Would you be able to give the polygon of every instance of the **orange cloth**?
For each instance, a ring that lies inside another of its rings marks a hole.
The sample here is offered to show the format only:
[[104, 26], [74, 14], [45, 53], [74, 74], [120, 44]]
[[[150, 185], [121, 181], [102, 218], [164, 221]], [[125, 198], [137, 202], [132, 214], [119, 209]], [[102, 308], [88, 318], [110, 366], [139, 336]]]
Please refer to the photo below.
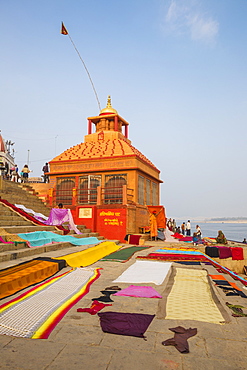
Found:
[[154, 214], [151, 214], [150, 217], [150, 233], [151, 237], [156, 237], [158, 234], [157, 222], [156, 217]]
[[157, 228], [166, 228], [166, 221], [165, 208], [162, 206], [147, 206], [148, 209], [151, 214], [154, 212], [152, 211], [156, 211], [156, 216]]

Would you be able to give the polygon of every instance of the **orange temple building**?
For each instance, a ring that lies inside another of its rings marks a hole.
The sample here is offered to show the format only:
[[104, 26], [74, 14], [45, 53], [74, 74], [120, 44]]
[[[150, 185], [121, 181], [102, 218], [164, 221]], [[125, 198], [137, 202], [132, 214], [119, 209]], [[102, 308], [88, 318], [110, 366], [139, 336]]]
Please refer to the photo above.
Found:
[[64, 207], [70, 208], [77, 226], [82, 224], [108, 238], [123, 241], [126, 234], [132, 234], [139, 233], [141, 228], [149, 225], [149, 213], [147, 205], [154, 206], [159, 206], [160, 198], [160, 186], [162, 182], [159, 178], [160, 171], [156, 168], [152, 162], [133, 146], [128, 138], [128, 129], [129, 123], [121, 117], [111, 105], [111, 99], [109, 95], [106, 108], [102, 109], [99, 115], [88, 118], [88, 133], [84, 138], [84, 142], [68, 149], [49, 162], [50, 166], [49, 202], [52, 207], [59, 203], [63, 203]]

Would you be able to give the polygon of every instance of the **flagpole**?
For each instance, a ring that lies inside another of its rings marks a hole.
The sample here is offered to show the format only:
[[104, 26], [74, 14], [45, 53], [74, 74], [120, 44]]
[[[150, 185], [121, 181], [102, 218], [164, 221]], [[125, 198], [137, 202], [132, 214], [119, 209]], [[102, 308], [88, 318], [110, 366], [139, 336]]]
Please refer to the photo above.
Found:
[[71, 42], [79, 57], [86, 71], [90, 81], [96, 98], [99, 108], [100, 112], [101, 110], [101, 108], [97, 93], [91, 77], [89, 72], [84, 61], [83, 60], [71, 37], [69, 33], [62, 22], [61, 34], [68, 35]]

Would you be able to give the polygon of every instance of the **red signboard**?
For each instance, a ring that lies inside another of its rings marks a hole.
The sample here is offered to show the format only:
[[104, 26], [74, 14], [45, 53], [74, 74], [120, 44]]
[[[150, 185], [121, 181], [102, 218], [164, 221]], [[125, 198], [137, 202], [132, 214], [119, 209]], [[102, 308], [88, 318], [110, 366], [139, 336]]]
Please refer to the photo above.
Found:
[[97, 209], [97, 231], [106, 238], [112, 240], [119, 240], [124, 243], [124, 238], [126, 234], [126, 208], [117, 209], [119, 208], [111, 209], [108, 208], [104, 209]]

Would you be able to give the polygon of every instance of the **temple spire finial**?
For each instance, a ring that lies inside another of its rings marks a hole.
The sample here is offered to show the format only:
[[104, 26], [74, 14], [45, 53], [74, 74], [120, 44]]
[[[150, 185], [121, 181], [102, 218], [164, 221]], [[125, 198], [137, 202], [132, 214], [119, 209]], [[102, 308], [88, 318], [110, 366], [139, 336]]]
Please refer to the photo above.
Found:
[[105, 108], [100, 111], [100, 115], [105, 114], [118, 114], [116, 110], [116, 109], [113, 108], [111, 104], [111, 97], [112, 96], [108, 95], [106, 108]]
[[108, 95], [107, 102], [107, 106], [108, 108], [112, 108], [111, 103], [111, 97], [112, 96]]

